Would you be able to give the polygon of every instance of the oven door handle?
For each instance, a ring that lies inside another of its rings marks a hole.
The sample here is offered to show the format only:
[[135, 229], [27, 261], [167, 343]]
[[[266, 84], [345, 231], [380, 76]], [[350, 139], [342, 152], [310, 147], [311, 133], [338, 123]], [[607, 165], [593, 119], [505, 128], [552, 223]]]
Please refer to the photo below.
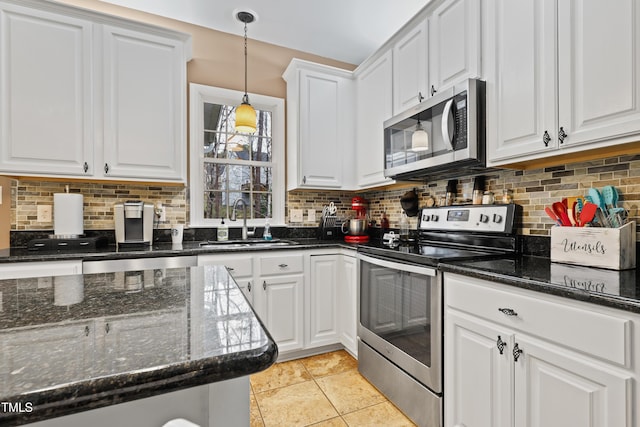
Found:
[[393, 262], [380, 259], [361, 254], [358, 254], [360, 260], [382, 267], [408, 272], [429, 276], [436, 276], [436, 270], [432, 268], [425, 267], [416, 265]]

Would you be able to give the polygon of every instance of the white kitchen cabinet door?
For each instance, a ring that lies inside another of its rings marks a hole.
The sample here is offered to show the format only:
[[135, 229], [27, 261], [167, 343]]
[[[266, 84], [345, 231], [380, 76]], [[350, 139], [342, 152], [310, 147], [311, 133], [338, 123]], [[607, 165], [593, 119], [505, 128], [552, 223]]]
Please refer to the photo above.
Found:
[[558, 147], [557, 130], [557, 89], [556, 76], [557, 70], [555, 26], [556, 4], [554, 0], [531, 1], [527, 0], [493, 0], [488, 3], [489, 36], [487, 63], [488, 75], [493, 76], [495, 83], [487, 82], [487, 159], [494, 161], [554, 150]]
[[6, 396], [10, 389], [15, 391], [15, 384], [37, 384], [39, 388], [60, 384], [62, 381], [81, 380], [92, 374], [94, 367], [95, 332], [93, 321], [80, 321], [71, 324], [67, 323], [54, 327], [48, 326], [44, 328], [26, 329], [20, 332], [14, 330], [0, 335], [0, 393]]
[[309, 340], [308, 345], [315, 346], [334, 344], [339, 341], [339, 327], [338, 323], [337, 290], [339, 283], [338, 274], [340, 266], [340, 255], [310, 255], [310, 281], [309, 304]]
[[429, 15], [429, 71], [430, 83], [436, 91], [441, 91], [463, 80], [479, 77], [481, 52], [481, 0], [447, 0]]
[[22, 7], [12, 4], [0, 3], [0, 173], [83, 176], [92, 174], [93, 162], [93, 121], [94, 117], [93, 92], [94, 84], [92, 22], [51, 12]]
[[594, 427], [624, 427], [632, 425], [632, 401], [633, 377], [629, 374], [585, 358], [570, 351], [537, 341], [525, 335], [517, 335], [516, 340], [519, 347], [523, 352], [515, 363], [515, 378], [516, 426], [543, 427], [587, 426]]
[[354, 185], [355, 169], [353, 165], [355, 130], [355, 90], [351, 72], [294, 58], [283, 75], [287, 85], [287, 190], [302, 188], [329, 189], [351, 189]]
[[512, 361], [510, 357], [513, 345], [513, 333], [476, 317], [448, 310], [445, 334], [445, 365], [444, 386], [447, 391], [444, 419], [447, 427], [463, 426], [484, 427], [513, 427]]
[[186, 104], [186, 71], [184, 47], [182, 41], [104, 24], [103, 30], [104, 68], [104, 164], [100, 166], [107, 177], [185, 182], [186, 173], [186, 132], [185, 128]]
[[267, 329], [277, 344], [280, 352], [303, 349], [304, 343], [304, 303], [303, 294], [304, 279], [302, 273], [284, 276], [274, 276], [261, 279], [259, 294], [263, 309], [259, 314], [265, 323]]
[[105, 318], [102, 334], [104, 338], [105, 364], [105, 373], [114, 373], [125, 372], [149, 366], [167, 364], [183, 360], [187, 355], [187, 337], [180, 332], [186, 330], [187, 320], [186, 308], [175, 310], [152, 313], [145, 315], [126, 316], [110, 318]]
[[640, 133], [640, 55], [640, 6], [636, 0], [622, 0], [611, 2], [595, 0], [558, 0], [558, 79], [559, 125], [567, 135], [562, 145], [570, 145], [601, 141], [619, 136], [626, 136]]
[[427, 60], [428, 56], [428, 22], [426, 18], [395, 43], [393, 47], [393, 114], [396, 115], [418, 104], [423, 100], [431, 96], [428, 86], [429, 81]]
[[357, 343], [358, 309], [357, 292], [358, 284], [357, 259], [352, 256], [342, 255], [338, 274], [337, 299], [338, 320], [340, 337], [340, 341], [347, 351], [357, 358]]
[[388, 50], [385, 54], [358, 73], [356, 84], [356, 118], [357, 122], [356, 131], [356, 150], [357, 184], [358, 188], [368, 188], [376, 186], [393, 184], [395, 181], [384, 176], [384, 131], [383, 122], [393, 115], [392, 83], [392, 51]]

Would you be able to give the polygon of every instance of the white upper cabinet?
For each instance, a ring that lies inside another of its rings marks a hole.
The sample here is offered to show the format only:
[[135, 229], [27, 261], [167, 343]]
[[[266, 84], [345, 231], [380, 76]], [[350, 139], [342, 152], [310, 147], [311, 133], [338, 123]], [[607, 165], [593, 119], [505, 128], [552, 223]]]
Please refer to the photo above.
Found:
[[428, 25], [428, 20], [425, 19], [412, 28], [393, 44], [393, 115], [398, 114], [418, 104], [423, 100], [431, 96], [428, 87], [429, 80], [427, 59]]
[[392, 116], [392, 52], [389, 50], [371, 64], [362, 69], [358, 70], [356, 80], [356, 143], [357, 187], [364, 188], [380, 185], [388, 185], [396, 182], [384, 176], [384, 135], [383, 122]]
[[445, 2], [433, 11], [429, 18], [429, 65], [430, 93], [443, 90], [466, 79], [479, 77], [481, 54], [481, 0], [450, 0]]
[[186, 182], [186, 62], [190, 55], [190, 36], [65, 5], [48, 2], [5, 0], [0, 3], [0, 161], [0, 173], [27, 176], [103, 179], [121, 179], [137, 181]]
[[301, 188], [328, 189], [352, 189], [354, 180], [353, 153], [355, 130], [354, 86], [352, 72], [297, 59], [293, 59], [282, 77], [287, 83], [287, 190]]
[[103, 29], [104, 63], [104, 167], [105, 175], [112, 177], [174, 181], [182, 181], [185, 175], [186, 161], [185, 107], [186, 103], [186, 71], [183, 41], [133, 30], [105, 25]]
[[92, 24], [84, 20], [48, 11], [35, 10], [13, 4], [0, 3], [0, 172], [13, 173], [38, 174], [45, 170], [52, 174], [84, 175], [93, 164], [93, 126], [94, 112], [92, 96], [94, 81], [92, 37]]
[[598, 148], [636, 140], [640, 129], [640, 45], [640, 7], [632, 0], [623, 0], [612, 3], [593, 0], [575, 0], [567, 1], [547, 0], [536, 2], [521, 0], [491, 0], [488, 4], [488, 72], [495, 84], [488, 84], [487, 99], [488, 115], [488, 162], [491, 166], [535, 159], [592, 148]]

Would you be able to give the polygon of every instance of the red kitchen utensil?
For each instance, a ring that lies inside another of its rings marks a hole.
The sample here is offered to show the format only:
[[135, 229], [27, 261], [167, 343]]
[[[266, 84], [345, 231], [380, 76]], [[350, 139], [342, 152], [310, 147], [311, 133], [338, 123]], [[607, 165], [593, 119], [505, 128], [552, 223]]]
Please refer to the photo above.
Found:
[[561, 220], [558, 217], [550, 207], [546, 207], [545, 210], [545, 211], [547, 214], [556, 224], [561, 226], [562, 224]]
[[593, 220], [596, 214], [598, 207], [596, 204], [587, 202], [584, 205], [579, 215], [578, 220], [578, 225], [583, 226]]
[[560, 220], [562, 225], [565, 226], [571, 226], [571, 223], [567, 214], [566, 207], [562, 202], [556, 202], [552, 204], [553, 212], [557, 215]]

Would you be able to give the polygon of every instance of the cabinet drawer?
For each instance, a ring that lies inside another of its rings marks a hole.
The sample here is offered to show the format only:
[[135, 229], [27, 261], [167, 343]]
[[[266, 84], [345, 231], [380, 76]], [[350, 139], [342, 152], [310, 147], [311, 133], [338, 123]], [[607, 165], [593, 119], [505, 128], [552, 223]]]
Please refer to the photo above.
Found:
[[253, 257], [249, 255], [245, 256], [207, 255], [198, 255], [198, 266], [209, 265], [224, 265], [229, 271], [234, 278], [243, 277], [253, 277]]
[[[463, 277], [445, 275], [445, 301], [447, 306], [481, 317], [516, 330], [521, 331], [558, 344], [625, 367], [630, 367], [631, 359], [631, 319], [605, 313], [595, 305], [592, 310], [588, 304], [514, 288], [508, 290], [506, 286], [496, 285], [485, 281]], [[513, 310], [510, 315], [499, 310]]]
[[303, 272], [303, 255], [299, 255], [287, 254], [289, 255], [267, 256], [260, 256], [260, 275], [273, 275], [287, 273], [299, 273]]

